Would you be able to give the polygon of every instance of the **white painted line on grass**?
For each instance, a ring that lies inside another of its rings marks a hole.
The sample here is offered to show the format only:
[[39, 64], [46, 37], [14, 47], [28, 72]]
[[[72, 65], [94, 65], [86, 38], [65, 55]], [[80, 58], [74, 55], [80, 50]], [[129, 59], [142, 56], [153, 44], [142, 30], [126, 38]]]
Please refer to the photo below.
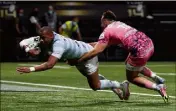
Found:
[[[174, 67], [175, 65], [176, 64], [170, 65], [172, 64], [168, 65], [163, 65], [155, 64], [151, 64], [149, 65], [145, 65], [148, 67]], [[123, 64], [121, 65], [117, 65], [113, 64], [115, 65], [109, 64], [105, 65], [104, 63], [103, 66], [100, 62], [99, 66], [102, 67], [125, 67], [125, 63], [123, 66]]]
[[30, 91], [28, 92], [32, 91], [30, 92], [41, 91], [64, 91], [62, 90], [58, 89], [60, 90], [55, 90], [48, 87], [46, 88], [45, 86], [45, 88], [30, 86], [24, 86], [17, 84], [13, 85], [15, 84], [10, 84], [2, 83], [1, 86], [0, 90], [3, 91]]
[[176, 73], [164, 73], [154, 72], [158, 75], [165, 75], [176, 76]]
[[53, 67], [55, 68], [66, 69], [70, 69], [72, 67], [64, 66], [60, 66], [57, 65]]
[[[13, 83], [18, 84], [29, 85], [38, 86], [53, 87], [58, 88], [71, 89], [76, 90], [74, 89], [79, 90], [91, 90], [93, 89], [83, 88], [74, 87], [66, 86], [53, 85], [45, 84], [38, 84], [32, 83], [22, 82], [12, 81], [0, 80], [0, 82], [5, 83]], [[135, 95], [150, 96], [159, 96], [160, 98], [160, 95], [147, 94], [143, 93], [134, 93], [132, 92], [131, 94]], [[111, 92], [113, 91], [106, 90], [102, 90], [100, 91], [107, 92]], [[174, 96], [169, 96], [170, 98], [174, 98], [175, 100], [176, 97]]]

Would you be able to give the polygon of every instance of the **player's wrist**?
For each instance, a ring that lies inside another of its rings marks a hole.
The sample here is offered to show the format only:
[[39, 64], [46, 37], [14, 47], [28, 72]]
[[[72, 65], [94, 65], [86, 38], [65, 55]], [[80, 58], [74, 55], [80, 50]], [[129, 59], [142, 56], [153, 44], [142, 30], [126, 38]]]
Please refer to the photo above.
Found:
[[35, 67], [30, 67], [29, 70], [30, 68], [30, 72], [34, 72], [35, 71]]

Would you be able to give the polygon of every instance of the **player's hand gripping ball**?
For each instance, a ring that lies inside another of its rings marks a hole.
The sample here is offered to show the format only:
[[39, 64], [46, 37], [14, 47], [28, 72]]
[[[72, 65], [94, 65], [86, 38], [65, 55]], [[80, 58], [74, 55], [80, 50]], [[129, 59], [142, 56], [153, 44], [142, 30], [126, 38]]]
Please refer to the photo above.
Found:
[[41, 50], [39, 47], [35, 47], [37, 48], [30, 49], [28, 53], [33, 56], [36, 56], [40, 54]]

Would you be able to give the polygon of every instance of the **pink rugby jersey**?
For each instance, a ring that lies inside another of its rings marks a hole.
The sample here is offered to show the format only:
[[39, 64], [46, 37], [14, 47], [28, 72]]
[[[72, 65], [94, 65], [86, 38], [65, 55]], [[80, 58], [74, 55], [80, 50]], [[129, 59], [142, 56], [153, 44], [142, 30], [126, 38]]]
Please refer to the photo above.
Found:
[[145, 34], [126, 24], [119, 21], [117, 21], [108, 25], [104, 30], [100, 36], [98, 42], [101, 43], [108, 43], [108, 45], [118, 45], [123, 47], [128, 51], [130, 52], [132, 56], [136, 57], [140, 57], [144, 56], [153, 49], [153, 44], [150, 38], [145, 35]]

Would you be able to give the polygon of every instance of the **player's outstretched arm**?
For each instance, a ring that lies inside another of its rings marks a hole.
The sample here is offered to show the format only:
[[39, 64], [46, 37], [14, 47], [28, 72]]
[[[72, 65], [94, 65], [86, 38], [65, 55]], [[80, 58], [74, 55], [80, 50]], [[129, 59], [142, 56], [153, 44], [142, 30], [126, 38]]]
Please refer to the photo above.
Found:
[[89, 44], [93, 47], [98, 43], [96, 42], [89, 42], [91, 43], [87, 43]]
[[105, 43], [97, 43], [94, 48], [94, 49], [83, 55], [78, 61], [79, 64], [81, 62], [87, 60], [94, 57], [100, 53], [104, 51], [104, 50], [107, 46], [107, 44]]
[[45, 70], [52, 69], [57, 62], [58, 60], [59, 59], [51, 55], [48, 60], [48, 61], [38, 66], [32, 67], [18, 67], [17, 70], [18, 72], [23, 73], [27, 73], [39, 71], [44, 71]]

